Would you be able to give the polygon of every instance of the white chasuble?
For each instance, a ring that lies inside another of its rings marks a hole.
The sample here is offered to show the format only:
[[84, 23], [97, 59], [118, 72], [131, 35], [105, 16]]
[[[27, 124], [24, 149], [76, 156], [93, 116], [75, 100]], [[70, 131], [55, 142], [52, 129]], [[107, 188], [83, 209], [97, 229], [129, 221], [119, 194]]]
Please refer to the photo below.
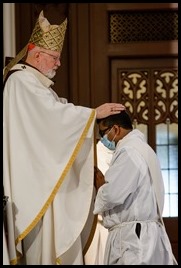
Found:
[[[77, 259], [86, 241], [82, 241], [81, 235], [89, 215], [93, 215], [90, 210], [93, 194], [93, 168], [94, 164], [93, 153], [93, 139], [95, 116], [95, 110], [80, 106], [76, 106], [57, 96], [51, 88], [52, 81], [45, 77], [35, 69], [23, 64], [16, 64], [13, 69], [20, 69], [9, 76], [4, 89], [3, 122], [3, 157], [4, 163], [3, 167], [4, 189], [5, 195], [9, 197], [7, 207], [8, 233], [8, 241], [11, 264], [16, 264], [18, 255], [23, 255], [25, 250], [30, 264], [81, 264], [81, 258]], [[77, 249], [77, 256], [69, 255], [74, 253]], [[36, 257], [31, 259], [34, 253]], [[25, 242], [22, 248], [22, 241]]]

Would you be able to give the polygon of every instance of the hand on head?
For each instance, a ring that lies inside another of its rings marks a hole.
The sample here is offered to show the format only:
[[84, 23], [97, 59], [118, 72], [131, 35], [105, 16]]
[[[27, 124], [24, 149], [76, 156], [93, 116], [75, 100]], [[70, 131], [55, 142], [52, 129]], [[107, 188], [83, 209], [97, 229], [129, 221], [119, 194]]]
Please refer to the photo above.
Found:
[[119, 103], [106, 103], [96, 108], [96, 118], [99, 119], [104, 118], [110, 115], [117, 114], [126, 109], [125, 106]]

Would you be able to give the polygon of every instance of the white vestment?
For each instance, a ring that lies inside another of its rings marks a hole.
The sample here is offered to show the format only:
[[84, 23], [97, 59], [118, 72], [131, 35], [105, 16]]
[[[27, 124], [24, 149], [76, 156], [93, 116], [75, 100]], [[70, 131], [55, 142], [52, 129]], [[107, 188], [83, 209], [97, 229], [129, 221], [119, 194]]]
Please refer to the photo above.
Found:
[[[145, 143], [143, 134], [138, 130], [133, 130], [122, 139], [118, 143], [108, 170], [105, 174], [105, 184], [99, 188], [95, 201], [94, 214], [100, 213], [103, 218], [103, 224], [109, 231], [105, 252], [104, 260], [104, 264], [111, 265], [173, 265], [173, 258], [171, 245], [164, 227], [160, 221], [160, 216], [157, 209], [157, 201], [153, 184], [153, 178], [151, 178], [147, 163], [141, 153], [135, 148], [138, 141], [150, 154], [149, 146]], [[164, 188], [163, 181], [160, 170], [154, 172], [157, 174], [157, 184], [159, 188], [159, 207], [162, 213], [164, 202]], [[155, 153], [149, 156], [156, 157]]]
[[12, 69], [16, 71], [10, 75], [5, 84], [3, 100], [3, 174], [4, 194], [9, 197], [6, 208], [7, 212], [8, 238], [9, 255], [11, 264], [19, 263], [17, 258], [23, 255], [24, 264], [52, 265], [57, 264], [83, 264], [82, 251], [88, 239], [93, 218], [91, 208], [93, 197], [94, 160], [93, 145], [93, 139], [95, 116], [95, 110], [80, 106], [76, 106], [64, 99], [58, 97], [51, 87], [53, 82], [47, 78], [34, 68], [24, 64], [17, 64]]

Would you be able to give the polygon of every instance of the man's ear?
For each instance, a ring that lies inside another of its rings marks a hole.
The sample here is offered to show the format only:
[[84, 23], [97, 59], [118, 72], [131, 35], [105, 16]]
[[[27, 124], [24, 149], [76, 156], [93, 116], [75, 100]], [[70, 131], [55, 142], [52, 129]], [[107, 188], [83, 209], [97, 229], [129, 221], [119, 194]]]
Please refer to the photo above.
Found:
[[39, 61], [40, 57], [40, 51], [36, 51], [38, 52], [35, 52], [34, 57], [36, 61]]
[[118, 140], [117, 141], [121, 139], [123, 135], [123, 128], [117, 125], [114, 126], [115, 128], [116, 139], [114, 140]]
[[121, 129], [122, 129], [120, 126], [116, 125], [114, 125], [115, 130], [117, 135], [119, 135], [121, 133]]

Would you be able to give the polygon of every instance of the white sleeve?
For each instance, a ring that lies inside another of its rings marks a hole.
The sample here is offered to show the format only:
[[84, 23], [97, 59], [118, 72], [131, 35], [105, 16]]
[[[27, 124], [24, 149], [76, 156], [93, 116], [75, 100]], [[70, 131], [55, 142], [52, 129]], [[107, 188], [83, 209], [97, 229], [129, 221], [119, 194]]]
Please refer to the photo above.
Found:
[[111, 209], [118, 205], [123, 204], [128, 196], [133, 192], [134, 192], [137, 187], [138, 182], [140, 173], [139, 166], [132, 159], [126, 149], [121, 151], [121, 152], [113, 162], [108, 170], [105, 174], [105, 179], [106, 183], [101, 187], [99, 189], [96, 197], [94, 210], [94, 214], [98, 214]]

